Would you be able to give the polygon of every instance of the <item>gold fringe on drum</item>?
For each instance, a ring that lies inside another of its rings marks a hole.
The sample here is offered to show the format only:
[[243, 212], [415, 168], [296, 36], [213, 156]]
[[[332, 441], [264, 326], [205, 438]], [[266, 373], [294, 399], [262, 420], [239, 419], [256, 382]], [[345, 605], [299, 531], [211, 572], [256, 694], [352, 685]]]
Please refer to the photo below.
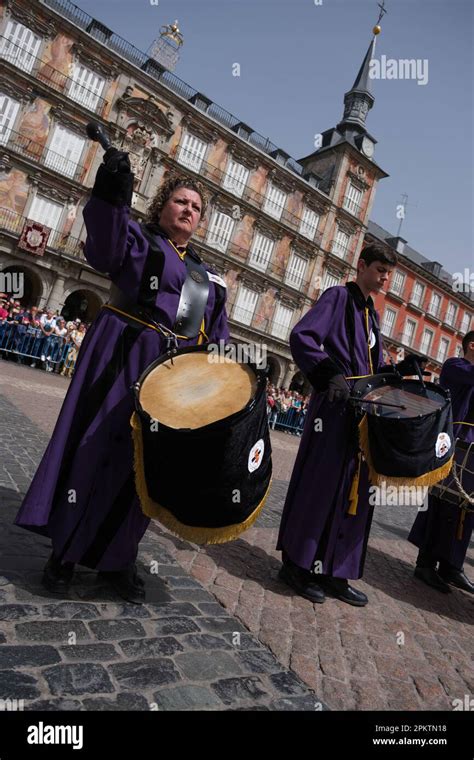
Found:
[[401, 477], [389, 476], [378, 473], [374, 468], [369, 445], [369, 437], [367, 415], [365, 415], [359, 425], [359, 444], [367, 465], [369, 472], [369, 477], [372, 484], [378, 486], [382, 486], [383, 484], [397, 486], [432, 486], [441, 481], [449, 475], [454, 459], [454, 455], [442, 466], [423, 475], [416, 477]]
[[169, 530], [181, 538], [197, 544], [221, 544], [235, 539], [246, 530], [251, 527], [259, 515], [264, 505], [271, 486], [271, 480], [261, 501], [252, 513], [244, 522], [221, 527], [200, 527], [183, 524], [165, 507], [154, 501], [149, 495], [145, 477], [142, 433], [140, 419], [135, 411], [130, 421], [134, 446], [134, 461], [135, 483], [142, 510], [146, 516], [157, 520]]

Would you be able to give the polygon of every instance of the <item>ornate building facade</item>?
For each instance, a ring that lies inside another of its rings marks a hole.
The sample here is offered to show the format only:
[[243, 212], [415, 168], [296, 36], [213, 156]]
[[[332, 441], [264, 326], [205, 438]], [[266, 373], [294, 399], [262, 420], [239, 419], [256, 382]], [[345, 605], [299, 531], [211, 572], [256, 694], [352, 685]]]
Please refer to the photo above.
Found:
[[[0, 7], [0, 55], [6, 74], [0, 84], [0, 272], [24, 274], [23, 302], [60, 310], [68, 318], [92, 319], [109, 294], [110, 280], [92, 269], [83, 256], [85, 233], [82, 213], [102, 157], [103, 149], [86, 137], [85, 126], [93, 119], [105, 129], [114, 145], [129, 152], [135, 176], [132, 214], [142, 221], [149, 201], [164, 178], [179, 172], [202, 180], [211, 196], [210, 207], [193, 240], [198, 253], [227, 281], [229, 321], [233, 343], [266, 343], [273, 383], [302, 388], [305, 380], [293, 362], [287, 341], [290, 331], [326, 287], [345, 282], [352, 273], [367, 234], [370, 238], [369, 219], [378, 181], [388, 175], [374, 161], [375, 140], [366, 130], [366, 117], [375, 100], [370, 91], [369, 66], [375, 40], [374, 36], [351, 90], [345, 94], [343, 119], [337, 126], [324, 132], [314, 152], [298, 161], [174, 75], [155, 59], [147, 56], [67, 0], [43, 0], [32, 5], [24, 0], [6, 0]], [[400, 315], [394, 329], [399, 331]]]

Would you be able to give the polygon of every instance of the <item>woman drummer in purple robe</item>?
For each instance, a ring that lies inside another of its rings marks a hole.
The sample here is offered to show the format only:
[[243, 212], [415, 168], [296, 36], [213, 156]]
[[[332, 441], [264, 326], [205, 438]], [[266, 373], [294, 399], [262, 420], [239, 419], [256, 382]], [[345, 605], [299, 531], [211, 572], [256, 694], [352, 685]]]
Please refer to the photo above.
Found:
[[225, 282], [205, 266], [189, 242], [205, 214], [207, 199], [202, 184], [186, 177], [166, 181], [151, 202], [147, 225], [129, 219], [133, 182], [128, 155], [111, 147], [104, 155], [84, 216], [88, 234], [84, 252], [88, 261], [96, 270], [108, 274], [113, 282], [110, 303], [103, 307], [84, 338], [75, 370], [50, 442], [17, 516], [15, 524], [51, 538], [53, 552], [44, 569], [43, 583], [52, 593], [66, 593], [77, 564], [99, 571], [125, 599], [139, 604], [145, 598], [144, 583], [135, 569], [138, 546], [150, 521], [141, 510], [135, 487], [130, 419], [134, 406], [131, 388], [146, 368], [172, 345], [178, 348], [229, 339]]

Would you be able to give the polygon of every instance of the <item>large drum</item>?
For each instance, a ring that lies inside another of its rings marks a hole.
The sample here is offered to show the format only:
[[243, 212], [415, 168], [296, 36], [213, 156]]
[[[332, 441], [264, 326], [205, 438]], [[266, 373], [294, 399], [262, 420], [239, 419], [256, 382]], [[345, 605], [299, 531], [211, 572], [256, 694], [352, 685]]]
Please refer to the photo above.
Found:
[[386, 373], [375, 375], [356, 382], [352, 393], [360, 410], [364, 415], [359, 425], [360, 446], [368, 465], [371, 482], [375, 484], [429, 486], [439, 482], [448, 475], [453, 460], [454, 442], [451, 406], [449, 392], [438, 385], [411, 379], [402, 379], [399, 375]]
[[272, 473], [271, 448], [266, 411], [266, 373], [250, 364], [240, 363], [221, 353], [217, 354], [205, 345], [178, 350], [171, 360], [166, 354], [150, 365], [135, 386], [135, 412], [131, 420], [134, 441], [136, 486], [143, 512], [150, 517], [155, 518], [176, 534], [195, 543], [222, 543], [233, 539], [249, 527], [258, 516], [268, 493]]

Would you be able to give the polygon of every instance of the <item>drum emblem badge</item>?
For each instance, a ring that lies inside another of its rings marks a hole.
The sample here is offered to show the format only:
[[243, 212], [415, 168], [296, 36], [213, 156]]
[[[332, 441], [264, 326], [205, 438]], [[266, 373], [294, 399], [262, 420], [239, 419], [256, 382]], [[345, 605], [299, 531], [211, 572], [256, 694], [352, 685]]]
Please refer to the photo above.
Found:
[[440, 432], [437, 438], [435, 449], [437, 458], [442, 458], [447, 454], [451, 447], [451, 440], [448, 434], [444, 432]]
[[248, 468], [249, 472], [253, 472], [260, 466], [263, 459], [264, 447], [264, 442], [261, 438], [251, 449], [249, 454], [248, 463]]

